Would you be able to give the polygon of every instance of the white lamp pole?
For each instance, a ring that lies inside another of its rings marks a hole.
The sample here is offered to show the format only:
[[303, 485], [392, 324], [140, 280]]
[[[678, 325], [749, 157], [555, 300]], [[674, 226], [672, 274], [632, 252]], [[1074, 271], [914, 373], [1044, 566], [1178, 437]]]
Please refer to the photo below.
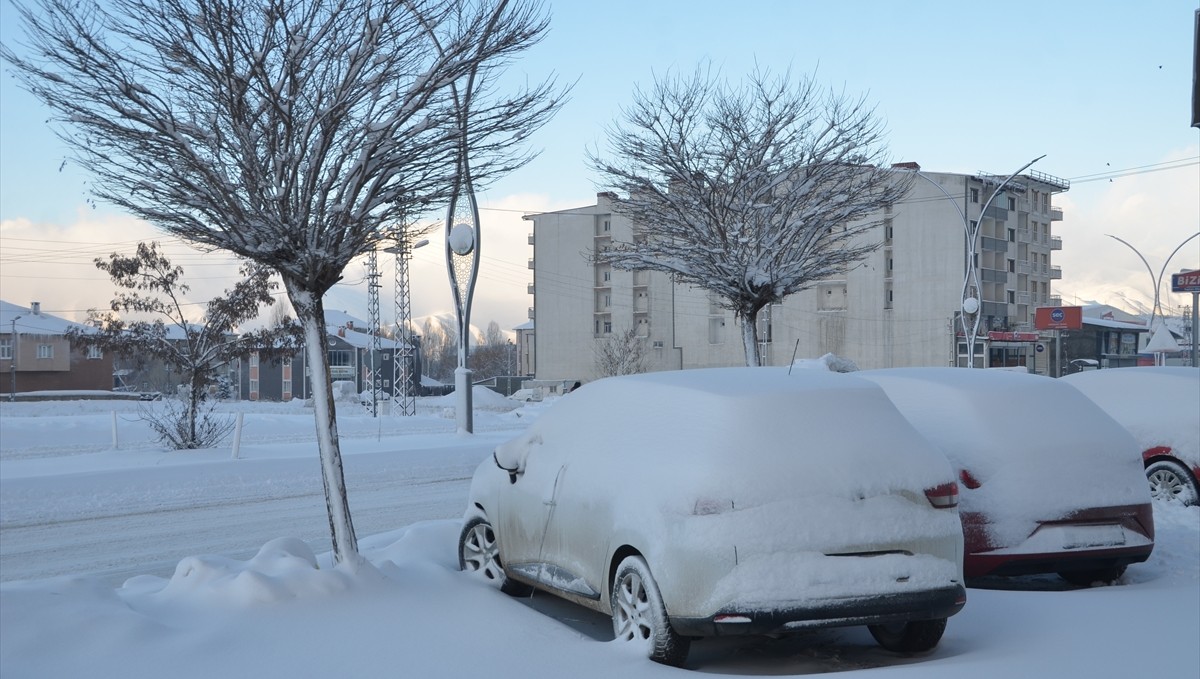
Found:
[[1030, 161], [1004, 179], [994, 190], [982, 207], [980, 213], [980, 219], [973, 224], [964, 210], [942, 186], [918, 170], [914, 170], [915, 174], [929, 182], [941, 191], [959, 213], [963, 221], [967, 245], [965, 273], [961, 295], [960, 325], [967, 342], [967, 367], [974, 367], [975, 347], [982, 315], [980, 311], [982, 306], [978, 268], [975, 262], [979, 232], [982, 220], [992, 202], [1003, 190], [1008, 183], [1035, 163], [1046, 156], [1042, 155]]
[[1106, 234], [1111, 238], [1129, 247], [1139, 258], [1146, 267], [1154, 287], [1153, 305], [1149, 323], [1149, 327], [1153, 332], [1155, 316], [1161, 313], [1160, 300], [1160, 291], [1163, 277], [1170, 261], [1184, 245], [1200, 235], [1199, 231], [1180, 243], [1165, 260], [1160, 271], [1156, 277], [1146, 258], [1130, 243], [1114, 235]]

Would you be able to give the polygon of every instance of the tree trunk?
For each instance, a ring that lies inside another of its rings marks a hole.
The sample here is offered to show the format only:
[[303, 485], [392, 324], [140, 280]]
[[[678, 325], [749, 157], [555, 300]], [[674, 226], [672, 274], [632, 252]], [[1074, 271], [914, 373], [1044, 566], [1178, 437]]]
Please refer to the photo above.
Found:
[[742, 326], [742, 336], [746, 358], [746, 365], [750, 367], [760, 367], [760, 358], [758, 350], [757, 333], [757, 310], [750, 312], [744, 312], [740, 314]]
[[197, 423], [200, 399], [203, 387], [199, 370], [193, 370], [191, 379], [188, 386], [188, 397], [189, 401], [187, 405], [188, 431], [188, 438], [185, 446], [190, 449], [199, 448], [199, 444], [197, 432]]
[[336, 424], [336, 415], [328, 364], [328, 340], [325, 329], [325, 320], [322, 302], [320, 298], [285, 278], [284, 284], [304, 332], [306, 359], [311, 375], [312, 393], [317, 437], [335, 564], [346, 564], [356, 569], [360, 561], [345, 485]]

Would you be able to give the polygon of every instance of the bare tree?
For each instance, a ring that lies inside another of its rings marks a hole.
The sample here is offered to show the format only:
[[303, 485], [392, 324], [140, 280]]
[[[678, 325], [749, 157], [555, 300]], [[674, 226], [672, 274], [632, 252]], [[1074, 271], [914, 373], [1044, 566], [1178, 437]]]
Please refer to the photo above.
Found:
[[646, 364], [645, 338], [638, 336], [635, 329], [631, 328], [623, 332], [612, 333], [598, 340], [595, 347], [595, 364], [596, 374], [601, 377], [635, 374], [645, 372]]
[[[185, 296], [190, 288], [182, 281], [183, 271], [158, 250], [158, 243], [139, 243], [136, 254], [130, 257], [114, 253], [107, 259], [97, 258], [94, 263], [125, 291], [116, 293], [108, 311], [89, 310], [88, 324], [98, 330], [73, 330], [68, 333], [73, 342], [97, 347], [119, 355], [158, 360], [178, 370], [186, 385], [182, 408], [168, 407], [165, 415], [146, 414], [161, 440], [180, 450], [214, 446], [229, 429], [212, 420], [210, 411], [201, 418], [200, 407], [209, 386], [216, 382], [218, 368], [252, 351], [285, 352], [298, 346], [297, 328], [285, 314], [279, 326], [237, 335], [238, 326], [257, 317], [261, 307], [276, 303], [272, 291], [278, 286], [270, 280], [270, 271], [261, 265], [248, 264], [241, 269], [243, 277], [234, 287], [208, 302], [202, 318], [188, 312]], [[132, 314], [148, 320], [132, 320], [120, 314]]]
[[827, 278], [838, 277], [878, 246], [861, 236], [883, 219], [883, 209], [904, 196], [909, 180], [884, 169], [883, 126], [865, 100], [820, 90], [810, 77], [797, 80], [756, 70], [743, 85], [725, 83], [703, 68], [689, 77], [667, 76], [634, 93], [634, 101], [608, 133], [611, 158], [589, 153], [590, 164], [601, 174], [604, 188], [620, 195], [613, 209], [634, 221], [634, 241], [614, 244], [610, 251], [594, 253], [595, 258], [623, 269], [664, 271], [676, 281], [714, 292], [741, 322], [747, 365], [759, 365], [756, 316], [762, 308]]
[[[62, 137], [91, 176], [94, 195], [200, 247], [226, 249], [277, 271], [304, 331], [308, 365], [312, 368], [314, 409], [335, 561], [358, 565], [360, 560], [345, 490], [329, 374], [322, 299], [350, 261], [391, 235], [405, 219], [445, 200], [454, 185], [464, 128], [457, 119], [449, 86], [472, 72], [493, 76], [544, 35], [549, 25], [534, 0], [38, 0], [17, 6], [28, 39], [21, 56], [4, 44], [0, 51], [26, 87], [52, 109]], [[565, 95], [549, 80], [511, 92], [476, 98], [468, 121], [477, 187], [525, 163], [533, 156], [520, 143], [554, 114]]]

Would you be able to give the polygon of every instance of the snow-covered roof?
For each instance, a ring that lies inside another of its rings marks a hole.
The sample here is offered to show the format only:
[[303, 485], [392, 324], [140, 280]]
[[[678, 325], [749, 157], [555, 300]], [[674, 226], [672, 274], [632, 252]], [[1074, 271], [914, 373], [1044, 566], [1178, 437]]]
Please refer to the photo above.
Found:
[[24, 307], [0, 300], [0, 334], [11, 334], [14, 328], [13, 321], [16, 320], [15, 329], [18, 334], [62, 335], [72, 328], [81, 328], [88, 329], [88, 327], [62, 318], [41, 312], [35, 314], [29, 307]]
[[526, 330], [530, 330], [534, 329], [534, 322], [532, 319], [513, 328], [514, 331]]
[[1087, 325], [1118, 329], [1128, 330], [1136, 332], [1145, 332], [1149, 330], [1144, 324], [1101, 318], [1083, 316], [1083, 324]]
[[1168, 327], [1160, 321], [1157, 325], [1148, 343], [1142, 351], [1150, 353], [1172, 353], [1180, 351], [1182, 348], [1176, 340]]
[[[329, 326], [328, 330], [330, 336], [335, 336], [356, 348], [361, 349], [370, 349], [373, 343], [373, 336], [366, 333], [349, 330], [339, 334], [336, 327]], [[402, 343], [380, 335], [379, 340], [379, 345], [381, 349], [397, 349], [403, 347]]]

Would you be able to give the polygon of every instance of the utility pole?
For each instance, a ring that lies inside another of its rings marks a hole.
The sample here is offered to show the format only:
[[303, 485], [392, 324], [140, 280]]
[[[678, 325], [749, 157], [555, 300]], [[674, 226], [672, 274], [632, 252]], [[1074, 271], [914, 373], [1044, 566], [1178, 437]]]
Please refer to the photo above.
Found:
[[23, 316], [19, 315], [13, 318], [11, 322], [12, 330], [12, 354], [10, 362], [11, 375], [10, 402], [14, 402], [15, 398], [17, 382], [17, 360], [19, 353], [19, 342], [16, 330], [16, 321]]

